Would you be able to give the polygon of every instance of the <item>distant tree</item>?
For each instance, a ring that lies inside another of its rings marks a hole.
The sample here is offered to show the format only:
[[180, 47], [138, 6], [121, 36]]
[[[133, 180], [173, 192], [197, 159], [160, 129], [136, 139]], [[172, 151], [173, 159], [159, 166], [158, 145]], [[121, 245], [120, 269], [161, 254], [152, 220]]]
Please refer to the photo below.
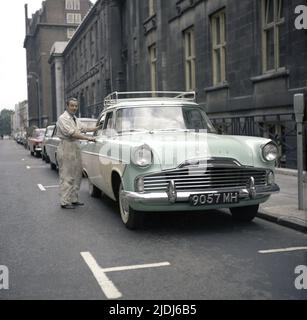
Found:
[[11, 135], [11, 114], [15, 113], [11, 110], [5, 109], [3, 109], [0, 114], [0, 135]]

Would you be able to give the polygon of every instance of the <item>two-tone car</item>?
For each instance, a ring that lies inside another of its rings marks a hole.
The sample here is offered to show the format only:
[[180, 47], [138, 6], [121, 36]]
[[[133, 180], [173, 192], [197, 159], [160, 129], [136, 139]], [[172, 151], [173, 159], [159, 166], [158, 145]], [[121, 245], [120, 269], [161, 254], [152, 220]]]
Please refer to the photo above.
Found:
[[36, 156], [39, 157], [41, 156], [42, 148], [42, 144], [44, 136], [46, 129], [44, 128], [37, 128], [39, 129], [35, 129], [30, 137], [28, 137], [27, 141], [28, 149], [29, 149], [32, 156]]
[[[46, 153], [48, 157], [50, 164], [50, 166], [52, 170], [57, 170], [58, 168], [57, 153], [57, 148], [60, 142], [60, 140], [57, 136], [57, 129], [55, 125], [51, 136], [48, 140], [45, 145]], [[97, 120], [98, 119], [88, 118], [79, 118], [80, 121], [84, 127], [89, 128], [91, 129], [95, 127]], [[89, 133], [87, 134], [91, 135], [94, 133]], [[84, 143], [82, 142], [80, 141], [80, 143]]]
[[267, 201], [271, 195], [278, 192], [279, 188], [274, 179], [275, 162], [278, 157], [278, 148], [272, 140], [265, 138], [217, 134], [204, 109], [195, 102], [195, 93], [154, 92], [120, 93], [116, 92], [105, 98], [105, 107], [98, 120], [97, 125], [102, 124], [103, 128], [95, 133], [96, 143], [89, 142], [82, 149], [83, 170], [88, 178], [90, 195], [98, 198], [102, 192], [113, 200], [118, 202], [120, 215], [125, 226], [131, 229], [138, 227], [148, 212], [186, 212], [203, 211], [211, 209], [229, 208], [234, 219], [242, 221], [251, 221], [257, 214], [259, 205]]
[[50, 163], [50, 159], [47, 152], [47, 148], [46, 147], [49, 142], [50, 138], [51, 139], [55, 126], [56, 125], [51, 125], [47, 127], [46, 130], [43, 141], [42, 142], [42, 160], [46, 162], [46, 163]]

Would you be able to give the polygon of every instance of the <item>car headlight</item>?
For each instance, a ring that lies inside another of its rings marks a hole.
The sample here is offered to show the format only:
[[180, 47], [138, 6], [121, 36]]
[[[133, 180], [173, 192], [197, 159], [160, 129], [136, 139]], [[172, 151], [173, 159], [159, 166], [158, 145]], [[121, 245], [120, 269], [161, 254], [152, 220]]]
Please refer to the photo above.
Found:
[[263, 157], [266, 161], [275, 161], [278, 157], [278, 153], [279, 155], [278, 149], [274, 142], [269, 142], [269, 143], [265, 145], [262, 149], [262, 153]]
[[131, 157], [132, 163], [133, 163], [138, 166], [143, 168], [148, 167], [153, 163], [153, 154], [151, 148], [147, 145], [143, 145], [139, 147], [138, 147], [133, 150], [132, 149]]

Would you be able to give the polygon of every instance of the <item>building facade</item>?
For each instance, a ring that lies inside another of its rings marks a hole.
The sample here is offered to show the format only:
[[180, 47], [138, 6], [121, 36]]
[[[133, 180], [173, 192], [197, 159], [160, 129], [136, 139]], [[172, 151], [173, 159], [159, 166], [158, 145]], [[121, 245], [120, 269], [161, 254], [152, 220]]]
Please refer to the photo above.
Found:
[[12, 114], [12, 119], [11, 123], [12, 133], [14, 133], [25, 132], [29, 126], [28, 115], [28, 101], [24, 101], [15, 105], [15, 110], [13, 116]]
[[26, 51], [28, 83], [29, 117], [30, 126], [35, 125], [41, 127], [45, 127], [56, 120], [52, 98], [51, 87], [51, 78], [50, 67], [48, 61], [53, 44], [57, 41], [66, 41], [70, 39], [78, 26], [92, 5], [89, 0], [46, 0], [42, 2], [42, 7], [28, 19], [27, 5], [25, 5], [25, 12], [26, 34], [24, 42], [24, 47]]
[[303, 3], [299, 0], [141, 0], [98, 0], [79, 27], [63, 52], [63, 64], [65, 80], [65, 96], [76, 96], [80, 102], [80, 113], [85, 116], [97, 116], [103, 107], [102, 101], [107, 94], [114, 91], [196, 90], [198, 103], [204, 105], [210, 117], [219, 131], [226, 134], [253, 135], [273, 138], [279, 145], [282, 153], [281, 165], [291, 168], [296, 167], [296, 136], [293, 97], [295, 93], [307, 93], [307, 43], [306, 30], [295, 28], [295, 8]]

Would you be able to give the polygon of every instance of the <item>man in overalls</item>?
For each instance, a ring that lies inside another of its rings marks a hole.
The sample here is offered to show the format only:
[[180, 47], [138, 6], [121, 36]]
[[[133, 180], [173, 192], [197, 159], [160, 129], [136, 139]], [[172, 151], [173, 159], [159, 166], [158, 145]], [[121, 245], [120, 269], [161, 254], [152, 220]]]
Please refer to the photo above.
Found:
[[78, 109], [78, 103], [77, 99], [73, 98], [67, 101], [66, 110], [59, 118], [56, 125], [57, 127], [57, 135], [61, 140], [57, 150], [57, 159], [59, 167], [60, 185], [60, 195], [61, 207], [64, 209], [75, 209], [76, 206], [83, 206], [84, 204], [78, 201], [78, 192], [79, 192], [82, 179], [82, 166], [81, 159], [80, 140], [85, 140], [95, 142], [95, 138], [93, 137], [84, 135], [83, 133], [96, 131], [99, 127], [88, 129], [84, 127], [75, 115]]

